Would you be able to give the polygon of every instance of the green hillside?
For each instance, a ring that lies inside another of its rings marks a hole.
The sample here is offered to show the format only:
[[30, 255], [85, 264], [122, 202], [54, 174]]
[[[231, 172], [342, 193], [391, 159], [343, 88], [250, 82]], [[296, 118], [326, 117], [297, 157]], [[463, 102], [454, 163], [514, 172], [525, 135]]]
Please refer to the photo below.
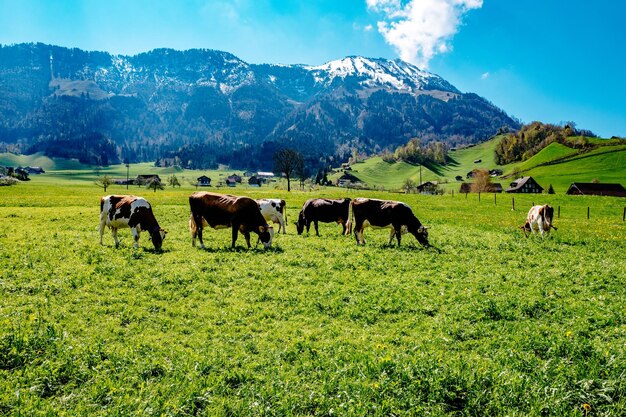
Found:
[[[500, 182], [505, 188], [512, 180], [511, 176], [516, 171], [522, 176], [532, 175], [546, 190], [551, 183], [557, 192], [565, 192], [572, 182], [590, 182], [595, 179], [600, 181], [626, 184], [626, 146], [616, 141], [609, 141], [601, 139], [594, 139], [593, 144], [600, 144], [604, 145], [585, 153], [579, 153], [578, 149], [571, 148], [559, 143], [552, 143], [528, 160], [500, 166], [495, 163], [494, 149], [501, 136], [497, 136], [481, 144], [448, 152], [451, 160], [446, 166], [422, 167], [422, 181], [438, 181], [447, 190], [457, 190], [461, 182], [454, 179], [460, 175], [465, 182], [467, 173], [479, 167], [488, 170], [497, 168], [503, 170], [503, 178], [494, 178], [493, 182]], [[401, 162], [390, 163], [383, 161], [381, 157], [373, 157], [354, 165], [351, 173], [372, 187], [383, 187], [387, 189], [399, 189], [408, 177], [419, 183], [419, 166]], [[343, 174], [339, 172], [330, 177], [335, 180]]]

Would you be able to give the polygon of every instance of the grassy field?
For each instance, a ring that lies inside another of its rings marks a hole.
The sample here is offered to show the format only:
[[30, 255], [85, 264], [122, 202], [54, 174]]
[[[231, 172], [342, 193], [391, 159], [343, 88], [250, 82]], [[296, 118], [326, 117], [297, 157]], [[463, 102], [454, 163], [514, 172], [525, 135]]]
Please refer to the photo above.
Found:
[[[98, 243], [98, 200], [103, 191], [88, 181], [50, 174], [13, 187], [0, 187], [0, 415], [290, 416], [315, 415], [620, 416], [626, 414], [626, 275], [626, 226], [622, 221], [624, 199], [603, 197], [515, 196], [516, 211], [511, 211], [511, 196], [481, 196], [430, 196], [324, 189], [309, 193], [264, 189], [244, 191], [252, 197], [279, 197], [288, 200], [288, 234], [276, 236], [272, 250], [245, 249], [241, 236], [237, 250], [230, 250], [230, 231], [206, 230], [207, 251], [191, 247], [188, 227], [190, 185], [155, 193], [132, 187], [131, 192], [148, 198], [161, 225], [169, 231], [162, 254], [154, 252], [145, 232], [136, 251], [129, 230], [120, 231], [121, 247], [116, 250], [108, 230], [102, 247]], [[365, 229], [366, 246], [357, 248], [353, 237], [340, 236], [338, 224], [321, 224], [321, 237], [296, 234], [293, 222], [302, 203], [313, 196], [397, 198], [410, 204], [421, 221], [429, 226], [433, 249], [424, 249], [408, 234], [401, 247], [387, 246], [388, 231]], [[557, 229], [548, 239], [525, 238], [518, 228], [532, 202], [560, 207]], [[108, 192], [125, 192], [125, 187], [113, 186]]]

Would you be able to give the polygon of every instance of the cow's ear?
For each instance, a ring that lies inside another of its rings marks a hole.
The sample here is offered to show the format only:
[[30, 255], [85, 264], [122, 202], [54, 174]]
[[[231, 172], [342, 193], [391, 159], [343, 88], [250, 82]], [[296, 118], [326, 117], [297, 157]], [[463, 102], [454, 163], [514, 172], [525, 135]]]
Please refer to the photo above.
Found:
[[266, 229], [264, 226], [259, 226], [259, 232], [261, 233], [265, 233]]

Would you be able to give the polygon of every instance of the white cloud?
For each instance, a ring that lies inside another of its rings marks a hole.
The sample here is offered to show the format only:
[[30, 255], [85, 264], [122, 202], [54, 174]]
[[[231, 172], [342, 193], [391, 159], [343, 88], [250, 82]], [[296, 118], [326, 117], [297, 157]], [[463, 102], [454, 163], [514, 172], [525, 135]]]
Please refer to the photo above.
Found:
[[488, 72], [486, 72], [481, 75], [481, 80], [485, 80], [489, 78], [490, 77], [490, 73]]
[[383, 19], [377, 23], [378, 30], [383, 36], [388, 44], [392, 45], [402, 59], [424, 68], [428, 67], [428, 63], [436, 54], [448, 52], [452, 49], [450, 42], [451, 38], [456, 34], [461, 23], [462, 16], [470, 10], [483, 7], [483, 0], [366, 0], [368, 8], [383, 15]]
[[373, 26], [370, 24], [369, 24], [364, 27], [364, 31], [369, 32], [373, 30]]

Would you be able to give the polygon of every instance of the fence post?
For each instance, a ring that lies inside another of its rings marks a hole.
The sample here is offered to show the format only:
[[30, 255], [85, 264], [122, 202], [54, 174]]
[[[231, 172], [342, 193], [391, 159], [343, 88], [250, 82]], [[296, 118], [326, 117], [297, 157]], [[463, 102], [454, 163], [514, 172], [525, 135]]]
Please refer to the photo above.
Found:
[[481, 193], [479, 190], [478, 195], [478, 201], [480, 202], [481, 197]]
[[514, 197], [512, 197], [512, 211], [515, 211], [515, 204]]
[[590, 207], [587, 207], [587, 218], [589, 221], [590, 215]]
[[625, 205], [623, 212], [623, 222], [626, 221], [626, 207]]
[[468, 192], [466, 192], [466, 200], [468, 196]]
[[560, 218], [560, 206], [559, 204], [557, 214], [557, 218], [561, 219]]
[[497, 205], [497, 195], [494, 191], [494, 205]]

